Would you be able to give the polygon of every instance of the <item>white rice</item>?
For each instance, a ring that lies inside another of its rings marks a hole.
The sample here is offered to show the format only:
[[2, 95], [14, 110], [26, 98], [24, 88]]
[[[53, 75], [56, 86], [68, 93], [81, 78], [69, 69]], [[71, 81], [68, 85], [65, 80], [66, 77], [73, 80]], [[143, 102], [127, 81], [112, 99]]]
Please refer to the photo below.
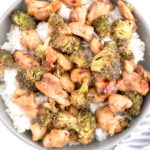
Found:
[[3, 99], [5, 104], [7, 108], [6, 111], [9, 115], [13, 122], [14, 127], [16, 128], [18, 132], [22, 133], [29, 129], [30, 129], [31, 123], [31, 119], [25, 114], [23, 110], [22, 110], [15, 104], [11, 101], [12, 94], [13, 94], [16, 89], [17, 89], [18, 85], [16, 81], [16, 77], [17, 69], [11, 68], [13, 69], [6, 69], [4, 73], [4, 78], [3, 80], [5, 81], [5, 85], [1, 85], [0, 88], [1, 88], [0, 91], [1, 91], [0, 94]]
[[112, 22], [119, 19], [123, 19], [123, 17], [118, 7], [116, 6], [115, 5], [115, 9], [112, 10], [109, 15], [109, 23], [112, 24]]
[[62, 17], [63, 17], [65, 21], [69, 21], [70, 16], [72, 9], [68, 8], [66, 5], [62, 4], [61, 8], [58, 14]]
[[75, 146], [81, 144], [78, 142], [71, 142], [67, 143], [69, 146]]
[[49, 31], [48, 27], [48, 23], [46, 22], [40, 22], [38, 25], [36, 30], [40, 38], [43, 42], [47, 40], [46, 39], [48, 38], [48, 31]]
[[95, 132], [96, 140], [99, 141], [103, 141], [107, 139], [108, 135], [109, 134], [101, 129], [102, 128], [97, 127]]
[[100, 104], [91, 103], [89, 106], [90, 111], [94, 114], [95, 114], [96, 110], [102, 106], [100, 102]]
[[130, 47], [134, 54], [136, 63], [140, 62], [138, 61], [143, 61], [144, 59], [145, 45], [146, 44], [142, 41], [141, 40], [137, 32], [136, 32], [134, 33], [133, 33], [130, 45]]
[[48, 99], [48, 97], [44, 95], [40, 94], [36, 96], [36, 102], [37, 106], [38, 106], [47, 101]]
[[[11, 97], [13, 93], [17, 88], [17, 83], [15, 78], [17, 70], [13, 68], [14, 69], [9, 69], [5, 70], [4, 77], [5, 85], [0, 85], [0, 94], [2, 97], [7, 108], [6, 111], [9, 115], [13, 122], [14, 127], [21, 133], [25, 132], [25, 131], [30, 129], [32, 122], [32, 120], [16, 105], [11, 101]], [[25, 50], [25, 48], [21, 45], [20, 41], [21, 37], [21, 32], [17, 26], [16, 28], [13, 24], [10, 29], [9, 33], [7, 33], [7, 42], [6, 42], [1, 46], [0, 46], [2, 49], [6, 49], [10, 51], [12, 53], [16, 50]], [[137, 33], [133, 33], [133, 36], [130, 45], [131, 50], [133, 50], [135, 57], [136, 62], [143, 61], [144, 59], [145, 44], [141, 41], [139, 36]], [[47, 39], [48, 35], [48, 23], [44, 22], [40, 22], [42, 23], [39, 23], [36, 30], [38, 33], [43, 42]], [[110, 25], [114, 20], [121, 19], [122, 19], [122, 15], [117, 7], [115, 7], [115, 9], [110, 13], [109, 17]], [[101, 129], [100, 128], [96, 128], [96, 133], [95, 133], [97, 141], [102, 141], [106, 139], [108, 135], [108, 134]], [[66, 7], [67, 6], [63, 5], [59, 13], [59, 15], [66, 19], [64, 20], [69, 20], [70, 12], [71, 14], [71, 9]], [[47, 97], [42, 95], [38, 95], [37, 97], [36, 95], [36, 101], [37, 105], [39, 105], [45, 101], [47, 101]], [[90, 104], [89, 108], [94, 114], [97, 109], [101, 107], [101, 104], [92, 104], [94, 103]], [[89, 0], [83, 0], [83, 3], [86, 8], [88, 8], [90, 4], [89, 4]], [[106, 38], [102, 40], [104, 41], [102, 42], [111, 41], [113, 40], [110, 38]], [[69, 144], [70, 145], [74, 145], [79, 144], [78, 142], [74, 142]]]
[[7, 34], [7, 42], [6, 42], [0, 47], [3, 49], [9, 50], [12, 54], [15, 50], [26, 50], [26, 48], [24, 48], [20, 42], [21, 36], [22, 38], [21, 32], [18, 27], [17, 27], [13, 25], [11, 25], [10, 30]]
[[88, 9], [94, 0], [83, 0], [82, 3], [87, 9]]

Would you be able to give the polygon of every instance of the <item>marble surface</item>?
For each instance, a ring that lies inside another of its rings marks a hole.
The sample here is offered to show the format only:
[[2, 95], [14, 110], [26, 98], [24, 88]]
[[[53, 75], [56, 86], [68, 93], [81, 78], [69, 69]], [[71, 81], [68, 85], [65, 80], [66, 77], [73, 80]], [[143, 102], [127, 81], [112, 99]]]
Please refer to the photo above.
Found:
[[[18, 150], [35, 150], [34, 148], [30, 146], [23, 142], [12, 134], [0, 121], [0, 144], [1, 150], [9, 150], [13, 149]], [[142, 12], [143, 16], [145, 19], [149, 24], [150, 26], [150, 13], [148, 13], [149, 11], [150, 1], [148, 0], [130, 0], [132, 4], [133, 3], [137, 9]], [[8, 8], [12, 3], [16, 1], [17, 0], [5, 0], [3, 1], [1, 0], [2, 4], [0, 6], [0, 18], [1, 16]]]

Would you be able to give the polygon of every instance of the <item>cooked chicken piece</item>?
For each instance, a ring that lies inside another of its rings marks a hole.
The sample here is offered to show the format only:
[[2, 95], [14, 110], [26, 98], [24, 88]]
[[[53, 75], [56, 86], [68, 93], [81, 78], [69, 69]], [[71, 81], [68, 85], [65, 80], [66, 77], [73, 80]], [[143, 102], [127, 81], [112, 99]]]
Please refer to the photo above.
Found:
[[119, 1], [117, 2], [118, 6], [120, 9], [120, 10], [125, 18], [126, 19], [132, 20], [135, 21], [135, 18], [132, 13], [130, 8], [128, 7], [126, 3], [121, 0], [117, 0]]
[[33, 16], [38, 20], [43, 21], [47, 19], [48, 19], [48, 16], [49, 18], [50, 13], [54, 13], [60, 9], [61, 7], [61, 1], [59, 0], [52, 0], [50, 3], [46, 1], [30, 0], [26, 0], [27, 8], [28, 6], [28, 11], [29, 15]]
[[72, 34], [71, 29], [67, 23], [64, 23], [62, 26], [58, 27], [58, 32], [62, 34], [71, 34], [71, 32]]
[[37, 88], [43, 93], [47, 96], [53, 99], [60, 104], [64, 105], [65, 106], [69, 106], [70, 104], [68, 99], [68, 95], [67, 92], [64, 91], [61, 86], [59, 79], [53, 75], [49, 73], [48, 73], [44, 74], [44, 75], [41, 81], [35, 83]]
[[65, 70], [67, 70], [67, 71], [72, 69], [73, 65], [69, 58], [66, 56], [60, 53], [59, 53], [55, 50], [51, 48], [46, 52], [46, 59], [47, 65], [48, 63], [51, 67], [52, 65], [52, 64], [56, 62]]
[[78, 109], [75, 107], [71, 105], [68, 110], [68, 112], [74, 116], [77, 116], [78, 114]]
[[133, 60], [129, 61], [127, 60], [125, 61], [124, 62], [124, 69], [127, 73], [131, 73], [134, 72], [134, 71], [136, 67], [135, 61]]
[[66, 143], [67, 142], [69, 141], [69, 135], [70, 135], [68, 131], [66, 130], [52, 129], [50, 133], [46, 135], [43, 141], [43, 146], [46, 148], [53, 148], [51, 147], [59, 148], [63, 147]]
[[71, 80], [69, 76], [69, 74], [65, 73], [67, 74], [62, 75], [61, 79], [60, 77], [60, 82], [62, 86], [63, 89], [70, 93], [74, 91], [75, 89], [75, 85]]
[[150, 71], [146, 71], [143, 66], [139, 65], [137, 65], [135, 71], [136, 69], [136, 71], [139, 75], [143, 76], [143, 78], [147, 79], [149, 83], [150, 81]]
[[98, 73], [94, 73], [94, 77], [95, 81], [94, 81], [96, 89], [96, 90], [98, 93], [99, 94], [111, 94], [116, 92], [117, 91], [116, 82], [117, 81], [110, 81], [106, 79], [106, 78], [102, 76]]
[[85, 24], [86, 19], [87, 11], [86, 7], [82, 6], [80, 7], [76, 7], [78, 8], [73, 9], [70, 15], [70, 21], [73, 22], [79, 22], [83, 24]]
[[84, 79], [90, 79], [91, 75], [90, 71], [87, 69], [79, 68], [75, 68], [77, 69], [72, 70], [71, 75], [71, 80], [74, 82], [82, 83]]
[[39, 66], [39, 63], [35, 60], [33, 56], [30, 55], [27, 51], [23, 50], [16, 50], [13, 55], [13, 57], [18, 66], [22, 68], [27, 67]]
[[102, 50], [103, 46], [100, 42], [99, 39], [94, 36], [93, 36], [90, 42], [90, 45], [89, 46], [91, 51], [95, 54], [97, 54]]
[[148, 80], [149, 83], [150, 81], [150, 71], [145, 71], [145, 74]]
[[37, 116], [37, 111], [35, 99], [35, 95], [33, 93], [23, 89], [17, 89], [14, 93], [12, 97], [12, 102], [13, 102], [17, 105], [26, 113], [27, 113], [27, 115], [31, 118], [36, 118]]
[[84, 24], [83, 24], [79, 22], [73, 22], [69, 24], [69, 26], [71, 30], [72, 33], [83, 38], [87, 41], [90, 41], [92, 37], [92, 36], [94, 33], [94, 28], [91, 26]]
[[87, 20], [88, 24], [90, 24], [96, 19], [103, 15], [108, 15], [111, 9], [110, 10], [110, 5], [107, 4], [103, 2], [98, 1], [94, 1], [91, 5], [88, 11]]
[[103, 94], [98, 94], [94, 88], [90, 88], [92, 89], [89, 89], [88, 93], [86, 94], [86, 98], [93, 103], [98, 103], [103, 102], [108, 98], [109, 94], [101, 95]]
[[57, 62], [63, 69], [68, 71], [72, 69], [73, 65], [69, 58], [66, 56], [60, 53], [58, 53], [57, 56]]
[[68, 7], [78, 7], [82, 5], [82, 0], [62, 0], [62, 2], [66, 4]]
[[114, 5], [112, 4], [111, 0], [99, 0], [97, 1], [103, 2], [104, 2], [104, 3], [109, 5], [111, 10], [114, 9]]
[[39, 125], [40, 124], [36, 122], [31, 125], [32, 139], [34, 141], [38, 141], [42, 139], [45, 135], [47, 130], [47, 127], [42, 127]]
[[104, 108], [99, 108], [96, 112], [96, 117], [98, 125], [98, 126], [106, 132], [110, 134], [111, 136], [115, 134], [116, 133], [120, 132], [122, 129], [120, 122], [123, 118], [123, 116], [118, 115], [114, 115], [109, 109], [108, 107], [102, 107]]
[[50, 48], [46, 53], [46, 60], [48, 61], [52, 61], [50, 62], [55, 63], [57, 60], [58, 56], [58, 52], [52, 48]]
[[26, 31], [22, 31], [22, 37], [20, 41], [22, 45], [30, 50], [33, 50], [37, 48], [37, 46], [41, 44], [42, 42], [42, 41], [39, 36], [37, 32], [34, 30], [24, 30]]
[[138, 73], [134, 72], [130, 73], [130, 74], [126, 72], [124, 72], [123, 75], [123, 79], [120, 79], [117, 84], [117, 86], [120, 91], [134, 91], [138, 92], [143, 95], [146, 95], [149, 91], [149, 86], [147, 78], [143, 78], [145, 77], [139, 75]]
[[59, 104], [58, 107], [59, 107], [61, 111], [65, 111], [65, 108], [66, 106]]
[[113, 94], [109, 96], [108, 102], [108, 106], [110, 110], [111, 111], [115, 113], [124, 111], [126, 109], [130, 108], [132, 105], [132, 101], [126, 96], [121, 95], [117, 94]]

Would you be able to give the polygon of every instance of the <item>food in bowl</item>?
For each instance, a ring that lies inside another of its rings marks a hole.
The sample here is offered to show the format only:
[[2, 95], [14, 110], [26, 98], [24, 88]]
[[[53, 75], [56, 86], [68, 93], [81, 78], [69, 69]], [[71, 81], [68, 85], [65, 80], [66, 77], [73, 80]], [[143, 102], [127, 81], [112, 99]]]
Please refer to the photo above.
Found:
[[25, 0], [28, 11], [16, 10], [11, 14], [12, 25], [10, 31], [7, 35], [7, 42], [1, 45], [0, 56], [0, 69], [1, 77], [0, 94], [6, 105], [6, 110], [13, 121], [14, 127], [21, 133], [30, 130], [33, 141], [42, 141], [44, 148], [62, 147], [66, 144], [88, 144], [96, 140], [101, 141], [106, 140], [108, 136], [113, 136], [128, 127], [133, 119], [141, 113], [142, 109], [143, 98], [149, 91], [150, 73], [137, 63], [143, 61], [145, 45], [140, 39], [136, 29], [136, 19], [133, 14], [133, 11], [128, 3], [118, 0], [118, 6], [112, 3], [108, 0], [90, 1], [65, 1], [54, 0], [51, 2], [31, 0]]

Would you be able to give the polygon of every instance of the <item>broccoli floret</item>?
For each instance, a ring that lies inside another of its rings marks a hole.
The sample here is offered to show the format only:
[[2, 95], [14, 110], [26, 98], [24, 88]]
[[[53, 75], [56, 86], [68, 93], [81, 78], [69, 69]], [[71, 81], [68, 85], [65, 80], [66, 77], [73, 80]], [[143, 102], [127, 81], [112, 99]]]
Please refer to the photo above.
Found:
[[70, 136], [69, 135], [70, 141], [77, 141], [78, 137], [78, 135], [77, 131], [74, 130], [74, 129], [70, 129], [72, 130], [69, 130]]
[[111, 27], [111, 34], [116, 40], [119, 39], [125, 39], [127, 40], [131, 38], [132, 36], [132, 32], [135, 30], [136, 26], [134, 22], [130, 20], [116, 20], [118, 21], [114, 21]]
[[69, 113], [64, 111], [65, 112], [58, 112], [58, 113], [53, 122], [53, 126], [56, 128], [60, 129], [63, 128], [67, 128], [69, 130], [74, 129], [72, 130], [78, 131], [77, 118]]
[[94, 139], [95, 135], [95, 131], [96, 125], [95, 116], [88, 110], [80, 110], [79, 114], [77, 118], [78, 118], [78, 125], [79, 129], [78, 134], [78, 141], [83, 144], [87, 144], [91, 143]]
[[77, 65], [77, 67], [82, 68], [88, 68], [90, 63], [90, 59], [88, 55], [87, 55], [85, 50], [78, 50], [80, 51], [75, 51], [71, 54], [70, 59], [71, 61]]
[[108, 18], [110, 18], [106, 15], [104, 15], [100, 17], [94, 21], [93, 20], [92, 26], [93, 26], [95, 31], [101, 39], [102, 38], [103, 38], [107, 36], [108, 34], [109, 36], [110, 29], [109, 22]]
[[53, 113], [57, 113], [58, 111], [58, 107], [57, 109], [56, 104], [54, 100], [52, 99], [50, 99], [49, 102], [47, 102], [43, 103], [43, 107], [48, 109]]
[[60, 26], [64, 24], [64, 22], [63, 18], [54, 13], [51, 13], [48, 21], [49, 26], [59, 27]]
[[98, 72], [103, 76], [110, 80], [116, 80], [120, 77], [120, 73], [122, 69], [122, 63], [120, 55], [114, 48], [114, 45], [110, 43], [109, 44], [105, 46], [103, 50], [95, 56], [93, 58], [91, 65], [91, 70], [97, 72]]
[[128, 118], [124, 118], [119, 121], [120, 123], [121, 131], [129, 127], [130, 121]]
[[55, 35], [53, 39], [52, 40], [52, 47], [64, 53], [69, 54], [74, 53], [72, 52], [77, 51], [83, 49], [82, 47], [80, 38], [77, 37], [72, 35], [64, 35], [60, 34], [58, 35], [59, 34]]
[[88, 103], [88, 101], [85, 96], [85, 94], [80, 92], [80, 90], [75, 90], [77, 91], [72, 92], [70, 98], [70, 103], [78, 109], [84, 108], [87, 107]]
[[51, 39], [50, 37], [44, 42], [43, 46], [42, 44], [37, 47], [35, 51], [35, 56], [41, 61], [46, 59], [46, 51], [47, 51], [49, 47], [49, 43]]
[[124, 92], [124, 96], [125, 94], [133, 103], [131, 107], [131, 108], [128, 109], [127, 112], [129, 116], [134, 117], [138, 116], [139, 115], [141, 111], [141, 107], [143, 102], [143, 98], [142, 95], [136, 92]]
[[53, 119], [55, 118], [55, 114], [50, 111], [49, 109], [42, 106], [39, 108], [38, 121], [40, 125], [40, 126], [45, 127], [52, 123]]
[[122, 39], [116, 39], [116, 42], [118, 50], [123, 50], [129, 48], [129, 46], [130, 40]]
[[62, 76], [65, 72], [64, 68], [62, 67], [58, 64], [56, 64], [55, 67], [55, 71], [53, 73], [56, 77], [61, 78]]
[[26, 30], [35, 29], [36, 27], [36, 23], [34, 19], [25, 12], [20, 10], [16, 10], [16, 12], [15, 10], [11, 16], [12, 23], [17, 26], [22, 30]]
[[44, 75], [45, 71], [43, 68], [44, 67], [39, 67], [39, 66], [37, 67], [27, 68], [23, 68], [18, 70], [16, 78], [20, 86], [20, 87], [33, 91], [37, 91], [37, 89], [35, 85], [35, 82], [41, 80], [42, 76]]
[[14, 63], [13, 57], [12, 57], [11, 53], [7, 52], [9, 51], [4, 50], [0, 50], [0, 74], [3, 74], [4, 70], [9, 67], [11, 67]]
[[125, 50], [120, 51], [121, 58], [124, 60], [129, 60], [129, 61], [133, 59], [134, 59], [134, 55], [133, 51], [129, 49], [125, 49]]

